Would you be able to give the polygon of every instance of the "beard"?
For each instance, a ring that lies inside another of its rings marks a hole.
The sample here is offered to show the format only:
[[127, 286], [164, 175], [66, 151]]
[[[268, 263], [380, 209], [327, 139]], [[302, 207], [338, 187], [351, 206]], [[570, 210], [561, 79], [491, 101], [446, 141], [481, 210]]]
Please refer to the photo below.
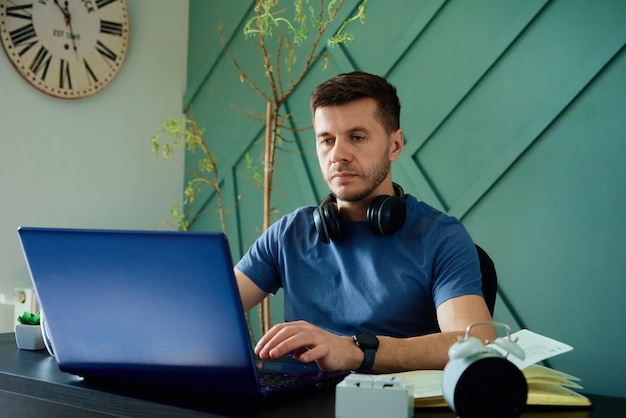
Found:
[[390, 172], [391, 168], [391, 162], [387, 160], [382, 160], [368, 167], [364, 172], [360, 173], [353, 171], [349, 165], [340, 165], [337, 169], [337, 171], [348, 171], [356, 174], [360, 177], [364, 184], [359, 188], [354, 190], [337, 192], [333, 191], [329, 176], [325, 176], [325, 181], [337, 199], [342, 201], [353, 202], [358, 202], [370, 196], [375, 189], [386, 179]]

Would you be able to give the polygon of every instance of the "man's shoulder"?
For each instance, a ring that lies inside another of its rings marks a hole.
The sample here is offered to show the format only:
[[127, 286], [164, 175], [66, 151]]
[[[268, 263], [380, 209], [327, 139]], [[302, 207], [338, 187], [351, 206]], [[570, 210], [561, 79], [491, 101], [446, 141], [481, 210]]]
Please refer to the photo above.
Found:
[[310, 206], [301, 206], [281, 216], [275, 223], [291, 223], [295, 220], [304, 220], [312, 218], [312, 214], [316, 207], [308, 205]]
[[313, 211], [317, 208], [314, 206], [301, 206], [288, 213], [285, 214], [278, 218], [275, 222], [271, 224], [270, 229], [275, 231], [283, 236], [288, 230], [300, 230], [309, 226], [313, 225]]
[[413, 214], [422, 219], [428, 219], [432, 221], [432, 222], [446, 220], [457, 220], [453, 217], [423, 201], [418, 200], [415, 196], [408, 196], [407, 201], [407, 214]]

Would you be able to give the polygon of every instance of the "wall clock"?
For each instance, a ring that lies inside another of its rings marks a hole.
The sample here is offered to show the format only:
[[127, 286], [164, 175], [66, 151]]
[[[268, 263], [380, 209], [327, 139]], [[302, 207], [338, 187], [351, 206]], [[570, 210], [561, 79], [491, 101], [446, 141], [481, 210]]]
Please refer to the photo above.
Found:
[[130, 23], [128, 9], [126, 0], [0, 0], [0, 36], [3, 47], [10, 61], [25, 80], [44, 93], [63, 99], [77, 99], [93, 95], [106, 87], [118, 73], [127, 55], [130, 33]]

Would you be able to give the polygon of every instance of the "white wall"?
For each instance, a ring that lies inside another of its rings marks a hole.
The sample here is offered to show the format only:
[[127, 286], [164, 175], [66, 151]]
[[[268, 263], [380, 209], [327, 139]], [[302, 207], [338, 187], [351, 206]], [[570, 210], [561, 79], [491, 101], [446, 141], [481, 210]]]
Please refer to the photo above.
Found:
[[[29, 85], [19, 76], [4, 53], [0, 54], [0, 292], [10, 291], [17, 287], [30, 286], [30, 281], [15, 229], [22, 225], [88, 228], [153, 229], [158, 222], [169, 217], [169, 205], [182, 195], [182, 169], [173, 162], [154, 158], [150, 149], [150, 139], [156, 133], [164, 119], [181, 113], [186, 79], [188, 0], [128, 0], [131, 23], [131, 38], [128, 56], [118, 75], [106, 89], [92, 97], [75, 101], [62, 100], [45, 95]], [[14, 307], [0, 304], [0, 332], [13, 331]]]

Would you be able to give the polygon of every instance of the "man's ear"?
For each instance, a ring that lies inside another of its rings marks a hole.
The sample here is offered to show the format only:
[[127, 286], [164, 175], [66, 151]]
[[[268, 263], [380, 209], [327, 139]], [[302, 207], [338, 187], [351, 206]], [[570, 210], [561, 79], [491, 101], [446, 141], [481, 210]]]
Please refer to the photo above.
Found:
[[397, 160], [403, 150], [404, 144], [403, 130], [399, 128], [399, 129], [395, 130], [391, 135], [390, 142], [390, 154], [389, 156], [391, 161]]

